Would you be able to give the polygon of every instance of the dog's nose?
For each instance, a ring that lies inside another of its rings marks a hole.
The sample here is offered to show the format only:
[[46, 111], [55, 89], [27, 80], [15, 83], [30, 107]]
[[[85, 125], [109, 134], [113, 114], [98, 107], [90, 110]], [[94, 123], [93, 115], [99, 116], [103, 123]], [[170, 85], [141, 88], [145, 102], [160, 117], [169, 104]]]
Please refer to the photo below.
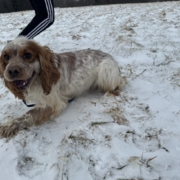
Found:
[[14, 78], [18, 76], [20, 72], [20, 68], [18, 67], [11, 67], [9, 70], [9, 75], [13, 78]]

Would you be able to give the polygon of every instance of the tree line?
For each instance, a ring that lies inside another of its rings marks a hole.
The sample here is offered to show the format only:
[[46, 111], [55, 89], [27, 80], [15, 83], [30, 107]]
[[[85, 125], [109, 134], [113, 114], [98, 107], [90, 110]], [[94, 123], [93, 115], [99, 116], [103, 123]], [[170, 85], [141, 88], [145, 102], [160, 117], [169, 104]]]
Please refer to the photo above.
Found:
[[[142, 3], [151, 2], [155, 2], [168, 1], [166, 0], [54, 0], [54, 3], [55, 7], [74, 7], [81, 6], [98, 5], [113, 4], [130, 3]], [[32, 8], [30, 4], [29, 0], [0, 0], [0, 13], [13, 12], [28, 10], [32, 10]], [[179, 0], [175, 0], [173, 1], [177, 1]], [[171, 1], [173, 0], [168, 0]]]

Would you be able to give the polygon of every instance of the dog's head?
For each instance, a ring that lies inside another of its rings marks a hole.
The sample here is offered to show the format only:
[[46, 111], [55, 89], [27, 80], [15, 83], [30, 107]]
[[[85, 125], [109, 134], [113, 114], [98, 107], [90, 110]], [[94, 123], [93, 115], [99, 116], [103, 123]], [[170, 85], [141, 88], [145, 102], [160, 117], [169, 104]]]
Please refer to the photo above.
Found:
[[53, 52], [49, 48], [45, 46], [43, 47], [38, 44], [33, 40], [29, 40], [24, 37], [19, 37], [14, 40], [9, 42], [5, 47], [2, 52], [0, 58], [0, 75], [4, 80], [5, 84], [15, 96], [21, 99], [24, 99], [24, 94], [30, 86], [32, 86], [34, 81], [38, 78], [40, 79], [41, 83], [43, 89], [45, 94], [49, 94], [51, 90], [52, 85], [56, 83], [60, 77], [60, 74], [54, 63], [55, 56]]

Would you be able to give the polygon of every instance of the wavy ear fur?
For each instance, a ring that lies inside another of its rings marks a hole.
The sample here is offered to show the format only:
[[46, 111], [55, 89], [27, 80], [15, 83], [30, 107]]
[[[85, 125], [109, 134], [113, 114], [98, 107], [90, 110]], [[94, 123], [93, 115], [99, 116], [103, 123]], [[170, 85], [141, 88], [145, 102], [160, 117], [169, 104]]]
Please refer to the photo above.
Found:
[[4, 79], [5, 86], [13, 93], [16, 98], [23, 99], [25, 98], [23, 93], [24, 91], [19, 89], [15, 87], [13, 82], [9, 82]]
[[0, 78], [3, 78], [3, 69], [4, 65], [3, 61], [1, 57], [1, 54], [0, 56]]
[[0, 56], [0, 78], [3, 78], [3, 76], [6, 65], [2, 57], [2, 53]]
[[57, 83], [57, 82], [60, 77], [60, 73], [55, 65], [54, 58], [55, 60], [55, 56], [53, 52], [46, 46], [44, 46], [43, 48], [42, 46], [41, 52], [39, 54], [39, 58], [41, 66], [40, 79], [42, 84], [42, 88], [43, 88], [45, 94], [48, 95], [51, 91], [52, 85]]

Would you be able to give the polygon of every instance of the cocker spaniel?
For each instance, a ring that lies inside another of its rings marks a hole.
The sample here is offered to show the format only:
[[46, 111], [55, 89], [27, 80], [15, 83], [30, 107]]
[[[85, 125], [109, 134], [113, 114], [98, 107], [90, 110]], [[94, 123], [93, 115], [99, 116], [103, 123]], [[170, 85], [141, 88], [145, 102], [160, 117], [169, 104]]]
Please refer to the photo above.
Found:
[[108, 54], [98, 50], [81, 50], [73, 52], [60, 53], [60, 54], [52, 52], [47, 46], [41, 46], [33, 40], [29, 40], [24, 37], [19, 37], [8, 43], [3, 50], [0, 57], [0, 75], [3, 80], [5, 85], [14, 95], [14, 96], [27, 102], [35, 102], [35, 107], [22, 116], [0, 126], [0, 136], [3, 137], [9, 138], [17, 134], [21, 130], [26, 129], [33, 125], [39, 125], [58, 116], [67, 106], [68, 100], [81, 94], [91, 88], [98, 88], [106, 92], [121, 89], [125, 83], [124, 79], [121, 75], [117, 62]]

